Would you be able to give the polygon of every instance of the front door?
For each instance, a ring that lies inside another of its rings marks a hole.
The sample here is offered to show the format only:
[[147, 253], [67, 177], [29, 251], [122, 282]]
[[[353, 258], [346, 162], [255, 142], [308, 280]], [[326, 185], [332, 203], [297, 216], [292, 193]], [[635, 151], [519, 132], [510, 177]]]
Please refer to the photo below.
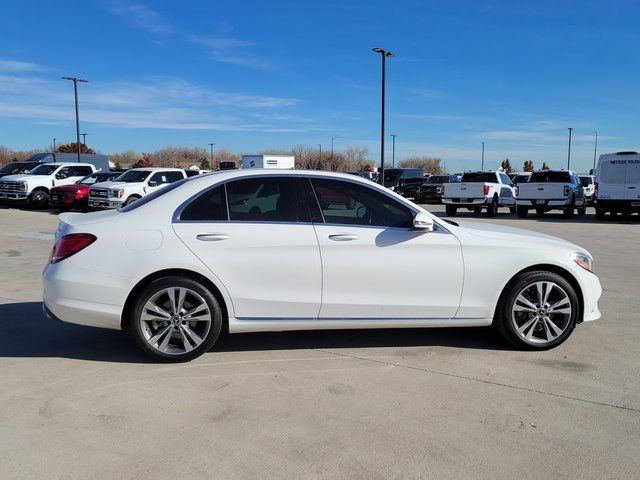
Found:
[[321, 268], [319, 246], [304, 200], [299, 194], [299, 178], [292, 176], [277, 177], [273, 175], [236, 180], [208, 191], [194, 200], [173, 224], [175, 232], [186, 245], [221, 281], [231, 296], [236, 319], [316, 319], [320, 310], [321, 287]]
[[438, 227], [432, 232], [421, 232], [412, 229], [413, 213], [407, 206], [381, 191], [358, 183], [334, 179], [310, 178], [322, 214], [323, 222], [314, 224], [320, 245], [322, 257], [323, 294], [320, 318], [377, 319], [438, 319], [453, 318], [459, 306], [463, 280], [463, 263], [461, 246], [457, 238], [442, 227]]

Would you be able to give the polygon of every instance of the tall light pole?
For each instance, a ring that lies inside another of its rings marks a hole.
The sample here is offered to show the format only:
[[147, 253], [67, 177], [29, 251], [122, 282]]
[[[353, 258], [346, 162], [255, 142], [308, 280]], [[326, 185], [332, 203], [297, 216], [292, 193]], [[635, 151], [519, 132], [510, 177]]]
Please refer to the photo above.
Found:
[[483, 141], [480, 143], [482, 144], [481, 159], [481, 170], [484, 171], [484, 160], [485, 142]]
[[392, 139], [392, 167], [395, 168], [395, 147], [397, 135], [393, 134], [391, 135]]
[[573, 128], [569, 127], [568, 129], [569, 133], [568, 140], [568, 149], [567, 166], [567, 170], [570, 170], [571, 150], [571, 146], [572, 132]]
[[378, 47], [373, 49], [373, 51], [381, 55], [382, 63], [381, 86], [381, 150], [380, 173], [379, 177], [381, 185], [384, 185], [384, 159], [385, 151], [384, 147], [385, 143], [385, 100], [386, 78], [386, 59], [396, 56], [391, 52]]
[[593, 169], [597, 168], [596, 167], [597, 148], [598, 140], [598, 133], [596, 130], [595, 135], [594, 153], [593, 162]]
[[53, 141], [53, 153], [57, 152], [56, 151], [56, 140], [57, 140], [54, 136]]
[[334, 140], [340, 137], [332, 137], [331, 140], [331, 152], [330, 156], [331, 160], [333, 160], [334, 148]]
[[320, 144], [318, 144], [319, 148], [319, 164], [321, 170], [323, 168], [322, 155], [322, 145]]
[[80, 83], [88, 83], [88, 80], [80, 79], [76, 77], [62, 77], [62, 79], [73, 81], [74, 87], [75, 108], [76, 124], [77, 150], [77, 161], [79, 162], [81, 161], [80, 154], [80, 133], [79, 120], [78, 97], [78, 92], [77, 85], [80, 81]]
[[214, 149], [216, 144], [214, 143], [209, 143], [208, 145], [210, 148], [210, 168], [213, 169], [213, 157]]
[[88, 133], [83, 133], [81, 134], [83, 137], [83, 144], [86, 148], [86, 135], [87, 137]]

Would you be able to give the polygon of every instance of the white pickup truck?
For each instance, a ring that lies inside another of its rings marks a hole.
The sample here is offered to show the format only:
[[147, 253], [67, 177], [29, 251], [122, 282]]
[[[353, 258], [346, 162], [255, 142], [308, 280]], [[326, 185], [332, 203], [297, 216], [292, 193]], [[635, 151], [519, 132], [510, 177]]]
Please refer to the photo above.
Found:
[[517, 184], [516, 189], [516, 201], [518, 218], [526, 218], [529, 209], [535, 209], [536, 213], [540, 215], [550, 210], [558, 209], [563, 210], [565, 218], [572, 218], [576, 209], [579, 215], [584, 215], [587, 204], [583, 187], [579, 178], [574, 172], [565, 170], [540, 170], [533, 173], [528, 182]]
[[129, 204], [169, 184], [187, 177], [185, 170], [174, 168], [137, 168], [128, 170], [114, 181], [97, 183], [90, 188], [88, 202], [89, 208], [108, 209], [120, 208]]
[[50, 189], [53, 187], [71, 184], [96, 171], [95, 165], [87, 163], [57, 162], [53, 163], [44, 163], [25, 174], [4, 176], [0, 182], [0, 200], [10, 202], [14, 204], [27, 203], [31, 206], [38, 207], [48, 206]]
[[442, 196], [442, 201], [446, 206], [446, 212], [448, 216], [455, 216], [459, 208], [466, 208], [479, 214], [484, 207], [488, 217], [496, 217], [499, 207], [509, 207], [512, 213], [515, 213], [514, 191], [512, 183], [508, 176], [502, 171], [495, 171], [485, 172], [464, 172], [460, 183], [445, 184]]

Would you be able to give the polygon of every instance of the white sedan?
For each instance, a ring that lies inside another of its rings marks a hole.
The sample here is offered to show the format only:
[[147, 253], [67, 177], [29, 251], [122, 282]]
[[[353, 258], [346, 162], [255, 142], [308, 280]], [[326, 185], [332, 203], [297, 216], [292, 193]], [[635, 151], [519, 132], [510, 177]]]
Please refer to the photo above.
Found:
[[592, 270], [593, 260], [586, 250], [562, 240], [532, 232], [484, 224], [461, 226], [438, 218], [383, 187], [351, 175], [304, 171], [235, 170], [181, 180], [117, 211], [62, 214], [50, 261], [43, 272], [44, 306], [50, 317], [73, 323], [115, 329], [130, 329], [143, 350], [161, 361], [187, 361], [212, 348], [221, 331], [242, 332], [327, 329], [494, 326], [511, 344], [524, 349], [547, 349], [565, 341], [578, 323], [597, 319], [601, 286]]

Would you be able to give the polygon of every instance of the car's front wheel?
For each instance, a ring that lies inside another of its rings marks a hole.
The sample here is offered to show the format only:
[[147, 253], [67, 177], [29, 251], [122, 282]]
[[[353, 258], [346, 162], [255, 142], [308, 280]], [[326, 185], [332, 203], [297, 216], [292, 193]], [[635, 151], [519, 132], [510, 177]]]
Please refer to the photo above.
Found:
[[579, 302], [575, 291], [571, 284], [558, 274], [551, 272], [538, 271], [521, 274], [510, 283], [503, 294], [494, 319], [495, 327], [505, 339], [518, 348], [530, 350], [542, 350], [554, 347], [565, 341], [575, 328], [579, 313]]
[[213, 294], [201, 283], [193, 279], [176, 276], [169, 276], [154, 281], [140, 291], [134, 301], [131, 320], [131, 325], [135, 339], [144, 351], [155, 359], [166, 362], [179, 362], [188, 361], [199, 356], [209, 350], [217, 340], [222, 326], [222, 314], [220, 306]]

